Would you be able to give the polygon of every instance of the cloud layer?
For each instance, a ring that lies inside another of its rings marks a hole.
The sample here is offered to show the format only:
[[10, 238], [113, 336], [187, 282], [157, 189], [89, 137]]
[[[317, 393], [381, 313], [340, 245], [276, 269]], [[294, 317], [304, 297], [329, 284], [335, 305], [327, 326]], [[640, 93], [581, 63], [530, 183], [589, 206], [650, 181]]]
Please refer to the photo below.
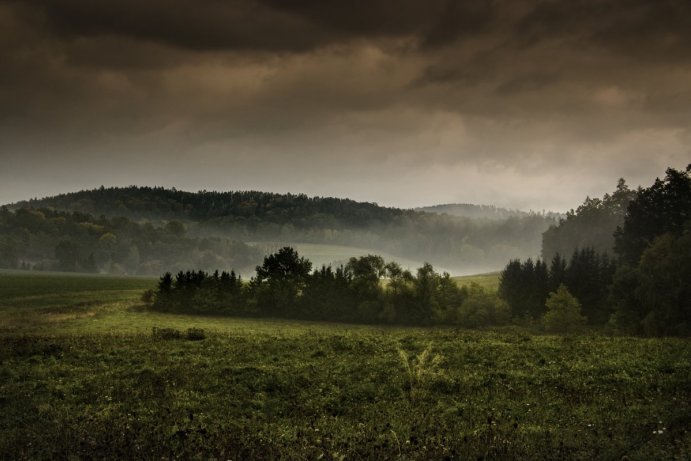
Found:
[[586, 195], [599, 195], [612, 189], [621, 175], [634, 184], [647, 184], [668, 166], [680, 167], [691, 161], [691, 3], [685, 0], [478, 1], [436, 0], [429, 1], [203, 0], [192, 2], [180, 0], [32, 0], [0, 3], [0, 203], [98, 185], [158, 184], [190, 189], [259, 189], [343, 196], [400, 206], [459, 201], [538, 209], [566, 209], [578, 205]]

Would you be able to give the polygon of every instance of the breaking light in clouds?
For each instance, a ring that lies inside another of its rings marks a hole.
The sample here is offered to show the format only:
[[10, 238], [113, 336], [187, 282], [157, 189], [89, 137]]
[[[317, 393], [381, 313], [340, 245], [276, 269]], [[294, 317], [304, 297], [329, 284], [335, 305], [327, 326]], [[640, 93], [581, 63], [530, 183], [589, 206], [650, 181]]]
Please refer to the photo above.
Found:
[[597, 196], [612, 190], [622, 175], [632, 185], [648, 185], [669, 166], [681, 168], [691, 161], [691, 5], [687, 0], [477, 1], [354, 1], [348, 2], [244, 0], [230, 1], [37, 0], [0, 2], [0, 203], [102, 185], [160, 185], [188, 189], [252, 189], [345, 197], [403, 207], [452, 202], [470, 202], [528, 209], [561, 211], [579, 205], [586, 195]]

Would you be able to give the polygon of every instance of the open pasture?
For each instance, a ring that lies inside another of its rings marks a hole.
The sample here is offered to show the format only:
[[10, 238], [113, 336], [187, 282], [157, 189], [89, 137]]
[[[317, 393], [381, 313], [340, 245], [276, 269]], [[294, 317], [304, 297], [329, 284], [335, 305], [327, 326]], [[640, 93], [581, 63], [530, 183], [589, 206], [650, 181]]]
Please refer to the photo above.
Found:
[[[648, 339], [597, 335], [549, 336], [514, 328], [490, 331], [391, 327], [174, 315], [148, 312], [137, 299], [155, 280], [75, 277], [57, 283], [51, 276], [0, 275], [0, 432], [0, 459], [126, 458], [229, 459], [602, 459], [687, 459], [691, 450], [691, 345], [684, 339]], [[152, 335], [152, 327], [176, 329], [184, 333], [179, 340]], [[193, 341], [184, 338], [187, 328], [204, 328], [205, 338]], [[45, 296], [46, 301], [37, 301], [32, 296]], [[94, 293], [102, 291], [102, 303]]]

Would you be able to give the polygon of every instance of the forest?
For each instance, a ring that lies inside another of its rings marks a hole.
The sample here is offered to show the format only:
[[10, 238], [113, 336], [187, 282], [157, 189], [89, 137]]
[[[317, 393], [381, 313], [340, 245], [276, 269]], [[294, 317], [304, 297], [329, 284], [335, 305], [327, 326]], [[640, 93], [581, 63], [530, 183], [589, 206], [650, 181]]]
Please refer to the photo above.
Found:
[[19, 208], [14, 212], [3, 206], [0, 210], [0, 268], [139, 275], [157, 275], [164, 271], [192, 266], [205, 269], [230, 266], [240, 269], [251, 268], [262, 257], [258, 250], [241, 242], [219, 237], [196, 237], [187, 235], [186, 226], [181, 222], [172, 220], [162, 224], [155, 225], [149, 222], [139, 223], [125, 217], [107, 218], [103, 216], [97, 218], [87, 213], [57, 211], [45, 208]]
[[280, 194], [252, 191], [218, 192], [201, 191], [196, 193], [153, 187], [129, 187], [125, 188], [102, 188], [18, 203], [8, 206], [10, 210], [46, 208], [70, 212], [88, 213], [96, 216], [123, 217], [139, 222], [146, 221], [158, 226], [172, 220], [185, 224], [189, 237], [219, 237], [246, 242], [296, 242], [351, 246], [430, 263], [455, 271], [467, 273], [499, 270], [508, 258], [525, 258], [539, 253], [542, 232], [556, 222], [555, 216], [535, 213], [505, 214], [498, 219], [474, 218], [384, 207], [375, 204], [344, 199], [307, 196], [303, 194]]

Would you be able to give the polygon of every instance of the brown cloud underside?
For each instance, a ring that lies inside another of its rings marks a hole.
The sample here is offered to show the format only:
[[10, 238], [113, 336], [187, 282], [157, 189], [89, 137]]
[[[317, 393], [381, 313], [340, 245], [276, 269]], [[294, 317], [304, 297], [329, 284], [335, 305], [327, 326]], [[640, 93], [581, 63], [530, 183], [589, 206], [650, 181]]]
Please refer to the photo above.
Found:
[[[184, 182], [191, 188], [229, 187], [264, 188], [356, 196], [400, 205], [455, 201], [503, 201], [506, 205], [567, 208], [586, 194], [608, 190], [620, 175], [645, 182], [671, 164], [681, 166], [691, 159], [689, 128], [691, 117], [691, 3], [685, 0], [479, 1], [433, 0], [429, 1], [207, 0], [200, 1], [164, 0], [36, 0], [0, 2], [0, 155], [6, 167], [0, 174], [0, 197], [23, 198], [31, 190], [72, 189], [98, 182]], [[35, 178], [42, 184], [21, 184], [20, 177]], [[562, 187], [547, 198], [543, 188]], [[84, 165], [79, 176], [73, 173], [76, 162]], [[133, 173], [132, 158], [144, 169]], [[190, 174], [188, 165], [196, 165], [200, 172]], [[568, 168], [570, 180], [559, 179]]]

